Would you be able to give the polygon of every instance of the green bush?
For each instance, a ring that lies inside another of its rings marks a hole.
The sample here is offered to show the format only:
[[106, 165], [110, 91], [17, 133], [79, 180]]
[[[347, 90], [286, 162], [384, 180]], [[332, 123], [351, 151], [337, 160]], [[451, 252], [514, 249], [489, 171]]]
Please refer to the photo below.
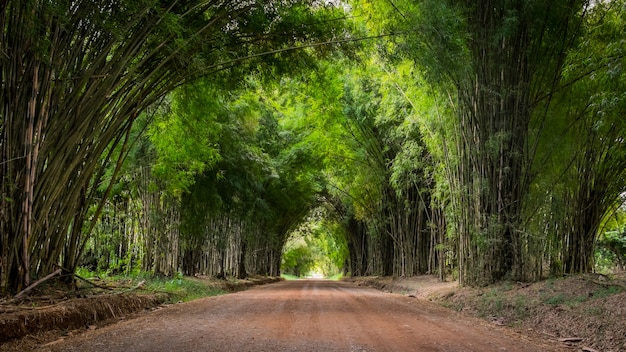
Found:
[[315, 267], [315, 262], [312, 256], [311, 252], [308, 247], [304, 246], [299, 246], [288, 251], [284, 253], [281, 265], [281, 272], [299, 277], [305, 276]]
[[599, 272], [610, 272], [616, 267], [622, 270], [626, 269], [626, 231], [608, 231], [599, 236], [597, 243], [597, 247], [595, 255], [596, 262], [596, 266]]

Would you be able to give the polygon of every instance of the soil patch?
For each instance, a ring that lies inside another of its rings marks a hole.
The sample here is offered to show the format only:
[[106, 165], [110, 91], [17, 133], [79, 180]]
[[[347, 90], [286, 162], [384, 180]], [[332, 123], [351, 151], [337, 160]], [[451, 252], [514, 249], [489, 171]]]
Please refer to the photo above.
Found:
[[399, 279], [395, 280], [387, 277], [376, 277], [349, 279], [359, 284], [371, 286], [385, 291], [399, 293], [433, 301], [464, 314], [481, 318], [494, 325], [511, 327], [524, 334], [535, 337], [558, 340], [565, 347], [580, 351], [600, 351], [609, 352], [626, 351], [626, 275], [622, 274], [611, 278], [595, 274], [586, 274], [546, 280], [535, 283], [506, 282], [481, 288], [460, 288], [456, 283], [440, 282], [434, 277], [422, 277]]
[[0, 321], [0, 342], [3, 342], [28, 335], [29, 333], [55, 329], [64, 330], [74, 329], [87, 326], [93, 323], [110, 319], [123, 317], [128, 314], [154, 307], [165, 302], [169, 296], [162, 294], [109, 294], [83, 298], [70, 299], [56, 304], [37, 307], [15, 306], [3, 306]]

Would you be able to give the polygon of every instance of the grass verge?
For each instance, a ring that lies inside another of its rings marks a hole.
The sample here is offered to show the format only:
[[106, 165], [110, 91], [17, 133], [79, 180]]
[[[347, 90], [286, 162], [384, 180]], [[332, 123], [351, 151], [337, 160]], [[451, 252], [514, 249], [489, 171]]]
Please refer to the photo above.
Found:
[[114, 288], [119, 288], [131, 290], [141, 289], [144, 293], [167, 294], [168, 298], [167, 303], [185, 302], [204, 297], [213, 296], [228, 293], [225, 289], [216, 286], [209, 280], [204, 280], [191, 277], [186, 277], [179, 274], [173, 277], [157, 276], [150, 273], [142, 272], [135, 273], [128, 275], [108, 275], [105, 273], [97, 273], [81, 268], [77, 269], [77, 275], [104, 286]]

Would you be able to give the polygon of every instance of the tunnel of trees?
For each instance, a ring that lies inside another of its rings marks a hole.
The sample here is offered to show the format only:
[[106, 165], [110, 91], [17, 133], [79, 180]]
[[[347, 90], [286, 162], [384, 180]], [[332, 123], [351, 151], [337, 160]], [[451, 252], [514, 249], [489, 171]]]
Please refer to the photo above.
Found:
[[[626, 266], [626, 234], [623, 205], [626, 188], [626, 2], [622, 0], [523, 0], [323, 1], [311, 0], [251, 1], [67, 0], [63, 1], [11, 0], [0, 2], [0, 70], [2, 75], [0, 99], [0, 293], [12, 294], [60, 268], [71, 273], [80, 265], [96, 270], [233, 277], [280, 274], [281, 265], [297, 276], [310, 269], [311, 256], [328, 257], [326, 273], [339, 270], [352, 275], [451, 275], [463, 285], [483, 285], [503, 280], [537, 280], [550, 275], [591, 272], [606, 257]], [[307, 249], [314, 242], [319, 254]]]

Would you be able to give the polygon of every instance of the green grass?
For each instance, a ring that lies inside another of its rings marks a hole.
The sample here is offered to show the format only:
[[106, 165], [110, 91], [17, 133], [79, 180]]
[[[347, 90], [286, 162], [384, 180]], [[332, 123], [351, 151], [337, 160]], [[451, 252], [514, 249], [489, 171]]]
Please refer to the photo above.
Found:
[[202, 280], [190, 277], [185, 277], [179, 274], [173, 277], [155, 276], [151, 273], [147, 272], [139, 272], [129, 275], [113, 275], [109, 276], [105, 273], [96, 273], [83, 268], [78, 268], [76, 274], [87, 279], [96, 277], [114, 284], [122, 284], [126, 287], [136, 287], [142, 282], [142, 290], [154, 293], [166, 293], [169, 297], [168, 301], [172, 302], [187, 301], [209, 296], [214, 296], [226, 293], [226, 291], [209, 285], [209, 283]]
[[600, 289], [593, 293], [593, 297], [596, 298], [605, 298], [612, 295], [620, 293], [625, 290], [621, 287], [617, 286], [609, 286]]
[[514, 310], [516, 319], [521, 320], [522, 320], [529, 316], [529, 312], [528, 307], [529, 304], [526, 297], [520, 295], [515, 298]]
[[585, 302], [591, 299], [599, 299], [608, 297], [612, 295], [617, 294], [623, 291], [622, 287], [614, 286], [607, 286], [609, 287], [602, 288], [596, 291], [589, 297], [584, 295], [574, 296], [567, 295], [563, 293], [558, 293], [552, 296], [548, 297], [544, 296], [543, 301], [547, 304], [555, 306], [558, 305], [566, 305], [570, 307], [576, 307]]
[[147, 290], [155, 292], [166, 292], [170, 298], [170, 301], [175, 302], [181, 301], [185, 302], [208, 296], [214, 296], [226, 293], [224, 290], [209, 286], [200, 280], [186, 277], [178, 277], [174, 278], [154, 278], [146, 282], [145, 287]]
[[288, 280], [295, 280], [300, 279], [300, 278], [294, 275], [286, 274], [285, 275], [284, 273], [280, 275], [283, 279]]
[[76, 270], [76, 275], [77, 275], [84, 278], [89, 278], [93, 277], [100, 276], [99, 274], [93, 271], [91, 271], [87, 268], [82, 267], [78, 267]]
[[572, 308], [575, 307], [579, 306], [580, 304], [585, 302], [586, 300], [587, 302], [587, 297], [582, 295], [578, 296], [577, 296], [570, 300], [571, 301], [566, 302], [566, 306], [567, 305]]
[[327, 277], [328, 280], [332, 280], [336, 281], [342, 279], [344, 277], [343, 273], [340, 273]]
[[499, 314], [504, 309], [505, 305], [505, 298], [496, 288], [492, 288], [492, 289], [484, 293], [481, 297], [477, 307], [480, 316], [484, 317], [490, 315], [495, 315]]
[[566, 298], [564, 294], [560, 293], [557, 294], [548, 298], [545, 302], [546, 303], [550, 305], [558, 305], [562, 304], [566, 302]]

